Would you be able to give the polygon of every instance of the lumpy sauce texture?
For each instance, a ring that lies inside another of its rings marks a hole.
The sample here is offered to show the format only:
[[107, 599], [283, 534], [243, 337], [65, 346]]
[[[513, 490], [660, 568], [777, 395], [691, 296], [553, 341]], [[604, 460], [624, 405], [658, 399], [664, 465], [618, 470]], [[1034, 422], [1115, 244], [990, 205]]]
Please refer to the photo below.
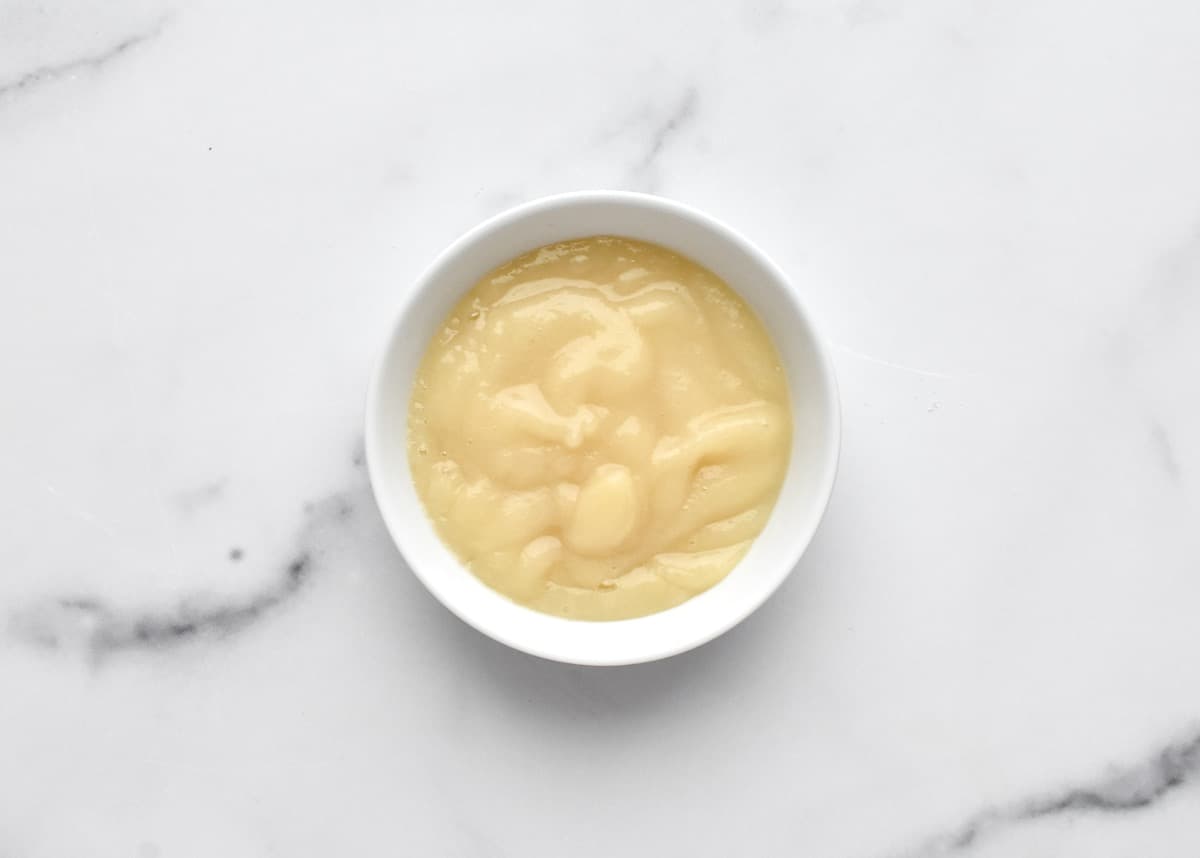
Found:
[[519, 603], [550, 614], [585, 620], [612, 620], [646, 615], [672, 607], [713, 586], [729, 573], [764, 526], [786, 471], [791, 435], [786, 379], [773, 345], [758, 319], [734, 291], [706, 268], [661, 247], [621, 238], [601, 236], [548, 245], [513, 260], [481, 278], [453, 310], [430, 343], [417, 375], [409, 413], [409, 460], [417, 490], [442, 539], [480, 580]]

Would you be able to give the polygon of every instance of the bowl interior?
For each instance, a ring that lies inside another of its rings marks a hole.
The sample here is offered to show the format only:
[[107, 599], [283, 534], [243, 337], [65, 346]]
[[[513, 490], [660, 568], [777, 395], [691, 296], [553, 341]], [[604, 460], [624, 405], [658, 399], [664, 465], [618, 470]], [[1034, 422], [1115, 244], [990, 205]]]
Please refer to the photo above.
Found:
[[[676, 654], [714, 638], [751, 613], [787, 576], [809, 542], [823, 512], [832, 487], [839, 440], [839, 415], [831, 368], [788, 279], [763, 254], [727, 227], [681, 204], [646, 195], [612, 192], [589, 192], [552, 197], [526, 204], [489, 220], [454, 243], [426, 271], [411, 294], [389, 339], [370, 394], [367, 411], [366, 444], [371, 482], [386, 525], [411, 568], [435, 596], [462, 619], [501, 642], [541, 657], [581, 664], [621, 664], [647, 661]], [[486, 586], [463, 567], [437, 535], [417, 496], [407, 461], [407, 410], [415, 372], [435, 330], [459, 299], [483, 274], [513, 257], [547, 243], [599, 234], [619, 235], [667, 246], [717, 273], [753, 307], [771, 334], [785, 367], [790, 389], [794, 432], [791, 458], [780, 496], [767, 525], [743, 559], [721, 583], [677, 607], [647, 617], [609, 622], [588, 622], [554, 617], [517, 605]]]

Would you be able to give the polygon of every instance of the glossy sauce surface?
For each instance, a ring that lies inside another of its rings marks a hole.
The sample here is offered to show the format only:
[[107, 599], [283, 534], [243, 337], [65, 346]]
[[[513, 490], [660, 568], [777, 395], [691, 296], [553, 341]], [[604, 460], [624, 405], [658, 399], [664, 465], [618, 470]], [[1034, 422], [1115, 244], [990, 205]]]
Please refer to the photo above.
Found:
[[791, 428], [785, 375], [765, 329], [739, 296], [710, 271], [662, 247], [601, 235], [547, 246], [511, 261], [482, 278], [452, 311], [429, 346], [417, 376], [409, 412], [409, 459], [416, 488], [442, 539], [480, 579], [517, 602], [551, 614], [585, 620], [610, 620], [641, 616], [670, 608], [711, 587], [728, 574], [764, 526], [783, 479], [790, 450]]

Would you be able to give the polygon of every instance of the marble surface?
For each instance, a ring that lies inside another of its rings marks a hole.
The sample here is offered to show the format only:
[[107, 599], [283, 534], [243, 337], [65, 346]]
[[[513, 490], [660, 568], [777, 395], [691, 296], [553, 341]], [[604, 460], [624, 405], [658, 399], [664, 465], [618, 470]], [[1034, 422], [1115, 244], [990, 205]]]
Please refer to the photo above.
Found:
[[[0, 0], [0, 379], [5, 447], [0, 457], [0, 855], [4, 858], [383, 855], [478, 856], [1158, 856], [1200, 855], [1200, 4], [1182, 0], [902, 0], [722, 3], [451, 3]], [[705, 208], [751, 235], [796, 278], [834, 348], [846, 413], [843, 464], [827, 520], [796, 574], [760, 613], [717, 642], [676, 659], [637, 668], [583, 669], [541, 662], [496, 645], [452, 618], [408, 573], [385, 535], [366, 488], [359, 443], [366, 380], [392, 314], [417, 272], [459, 232], [506, 206], [547, 193], [592, 186], [651, 190]]]

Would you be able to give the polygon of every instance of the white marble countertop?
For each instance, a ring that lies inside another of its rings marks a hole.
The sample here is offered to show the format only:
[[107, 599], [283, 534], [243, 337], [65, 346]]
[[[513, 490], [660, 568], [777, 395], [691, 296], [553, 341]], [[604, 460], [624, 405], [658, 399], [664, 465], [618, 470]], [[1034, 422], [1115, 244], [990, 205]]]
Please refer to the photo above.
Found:
[[[4, 858], [304, 858], [335, 855], [504, 856], [1044, 856], [1194, 858], [1200, 846], [1200, 5], [1188, 1], [970, 0], [598, 4], [0, 0], [0, 384], [4, 390], [0, 558], [0, 855]], [[496, 645], [454, 619], [405, 571], [369, 500], [358, 446], [366, 380], [393, 312], [417, 272], [461, 230], [518, 200], [588, 186], [647, 189], [702, 207], [746, 232], [793, 275], [834, 347], [846, 414], [842, 472], [825, 524], [795, 576], [757, 615], [717, 642], [676, 659], [637, 668], [583, 669], [542, 662]]]

